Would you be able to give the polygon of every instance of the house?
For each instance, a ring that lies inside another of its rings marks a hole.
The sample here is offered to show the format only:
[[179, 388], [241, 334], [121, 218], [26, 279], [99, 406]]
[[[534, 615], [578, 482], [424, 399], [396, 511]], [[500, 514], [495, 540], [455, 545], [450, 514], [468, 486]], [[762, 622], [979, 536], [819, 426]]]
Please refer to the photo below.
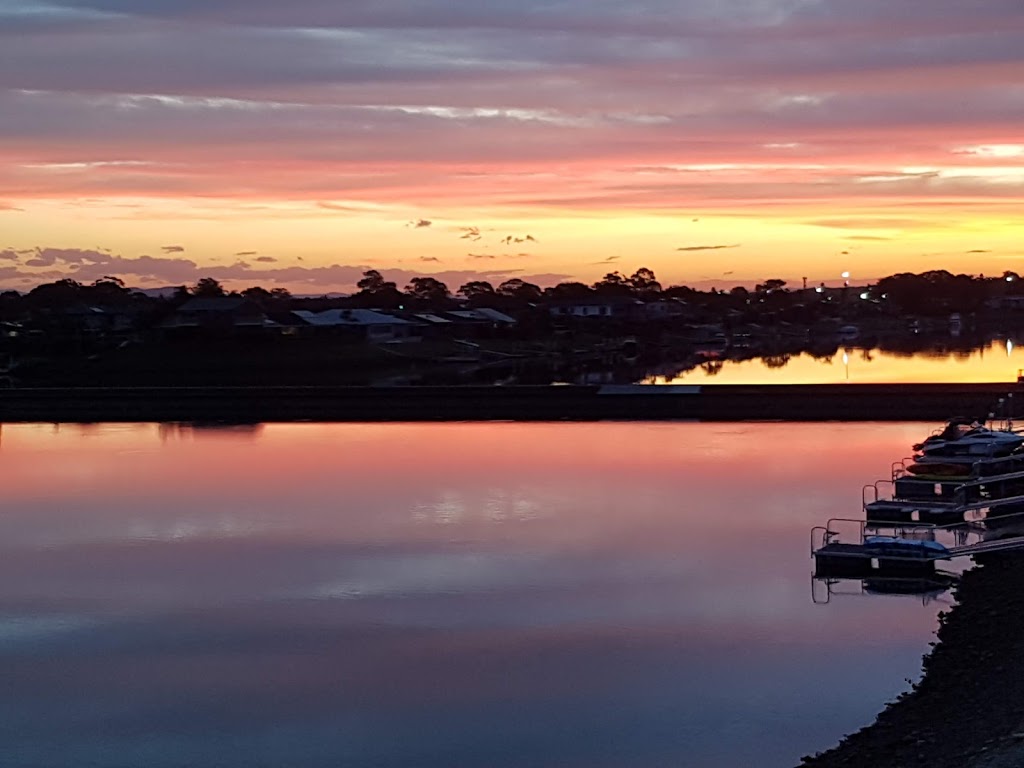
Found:
[[230, 331], [235, 330], [258, 331], [274, 325], [259, 305], [244, 297], [225, 297], [194, 297], [189, 299], [162, 322], [160, 328], [169, 331], [197, 330], [214, 331]]
[[332, 309], [320, 312], [298, 310], [293, 313], [310, 325], [316, 331], [332, 333], [355, 340], [359, 340], [374, 343], [384, 343], [408, 341], [418, 341], [422, 338], [421, 326], [417, 323], [382, 312], [368, 309]]
[[582, 298], [552, 301], [548, 305], [549, 312], [553, 317], [564, 318], [628, 319], [642, 315], [644, 310], [644, 301], [628, 296], [594, 296]]
[[515, 326], [517, 322], [514, 318], [497, 310], [486, 308], [476, 308], [472, 309], [454, 310], [443, 313], [448, 317], [453, 318], [455, 322], [481, 323], [486, 324], [494, 328]]

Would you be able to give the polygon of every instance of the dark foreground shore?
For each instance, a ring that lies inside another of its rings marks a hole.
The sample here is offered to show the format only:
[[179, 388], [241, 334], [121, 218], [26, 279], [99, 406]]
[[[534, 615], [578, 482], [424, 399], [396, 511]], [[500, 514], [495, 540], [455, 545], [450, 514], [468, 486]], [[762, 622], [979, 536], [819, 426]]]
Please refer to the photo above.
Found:
[[1003, 553], [977, 557], [981, 565], [966, 573], [956, 592], [957, 605], [941, 615], [938, 641], [923, 662], [923, 677], [913, 690], [887, 706], [872, 725], [845, 738], [835, 749], [803, 760], [802, 768], [892, 767], [927, 766], [931, 768], [1007, 768], [1024, 765], [1024, 553]]
[[467, 386], [367, 387], [321, 386], [22, 388], [0, 389], [0, 422], [231, 421], [236, 422], [325, 421], [427, 421], [492, 420], [548, 421], [645, 420], [753, 421], [764, 420], [815, 421], [942, 421], [956, 415], [984, 420], [989, 414], [1004, 415], [1011, 406], [998, 404], [1018, 384], [990, 383], [978, 384], [745, 385], [669, 386], [641, 385], [611, 386]]

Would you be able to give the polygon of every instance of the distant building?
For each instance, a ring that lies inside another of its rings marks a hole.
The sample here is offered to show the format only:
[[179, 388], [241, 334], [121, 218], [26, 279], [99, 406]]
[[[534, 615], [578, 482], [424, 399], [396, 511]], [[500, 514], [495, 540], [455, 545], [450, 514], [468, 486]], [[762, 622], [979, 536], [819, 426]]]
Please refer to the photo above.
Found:
[[553, 317], [573, 318], [620, 318], [624, 319], [642, 316], [644, 311], [644, 302], [636, 298], [625, 296], [594, 296], [577, 299], [567, 299], [551, 301], [548, 305], [548, 310]]
[[161, 328], [170, 331], [179, 331], [184, 329], [212, 331], [228, 331], [241, 329], [260, 330], [274, 325], [258, 304], [244, 297], [226, 297], [192, 297], [179, 307], [161, 323]]
[[355, 340], [361, 340], [373, 343], [416, 341], [422, 339], [421, 326], [417, 323], [382, 312], [368, 309], [332, 309], [320, 312], [300, 310], [293, 313], [310, 325], [315, 330], [330, 332]]

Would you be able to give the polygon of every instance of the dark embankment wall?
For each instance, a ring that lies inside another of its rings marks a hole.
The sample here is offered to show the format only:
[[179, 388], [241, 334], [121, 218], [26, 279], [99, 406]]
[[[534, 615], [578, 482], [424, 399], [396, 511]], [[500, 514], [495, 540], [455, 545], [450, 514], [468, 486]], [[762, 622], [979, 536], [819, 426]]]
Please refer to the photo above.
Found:
[[983, 564], [966, 573], [956, 592], [957, 605], [939, 617], [938, 643], [924, 660], [922, 680], [909, 692], [886, 708], [872, 725], [846, 738], [837, 748], [803, 761], [804, 768], [842, 768], [926, 766], [933, 768], [991, 768], [1024, 765], [1024, 553], [996, 553], [977, 557]]
[[53, 388], [0, 390], [0, 421], [179, 421], [202, 420], [245, 421], [419, 421], [442, 420], [659, 420], [682, 419], [713, 421], [755, 420], [940, 421], [956, 415], [984, 419], [1016, 384], [791, 385], [621, 386], [340, 387], [336, 386]]

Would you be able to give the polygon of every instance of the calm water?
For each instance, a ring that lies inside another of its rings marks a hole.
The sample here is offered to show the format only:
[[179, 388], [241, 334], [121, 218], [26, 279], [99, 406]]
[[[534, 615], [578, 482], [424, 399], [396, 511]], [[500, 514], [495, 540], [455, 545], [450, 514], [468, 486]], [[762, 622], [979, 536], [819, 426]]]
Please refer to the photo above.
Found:
[[0, 458], [0, 764], [15, 766], [406, 766], [419, 768], [459, 766], [788, 766], [872, 720], [882, 705], [916, 679], [942, 603], [890, 597], [837, 597], [826, 607], [810, 602], [809, 528], [830, 516], [857, 513], [861, 485], [877, 478], [933, 425], [609, 424], [287, 425], [221, 430], [166, 426], [4, 426]]
[[642, 383], [773, 384], [880, 383], [929, 383], [1016, 382], [1018, 371], [1024, 368], [1024, 347], [1011, 340], [999, 340], [974, 349], [938, 349], [910, 354], [874, 349], [859, 349], [854, 341], [850, 347], [816, 357], [808, 353], [744, 360], [712, 359], [690, 370], [680, 371], [668, 369], [641, 379]]

